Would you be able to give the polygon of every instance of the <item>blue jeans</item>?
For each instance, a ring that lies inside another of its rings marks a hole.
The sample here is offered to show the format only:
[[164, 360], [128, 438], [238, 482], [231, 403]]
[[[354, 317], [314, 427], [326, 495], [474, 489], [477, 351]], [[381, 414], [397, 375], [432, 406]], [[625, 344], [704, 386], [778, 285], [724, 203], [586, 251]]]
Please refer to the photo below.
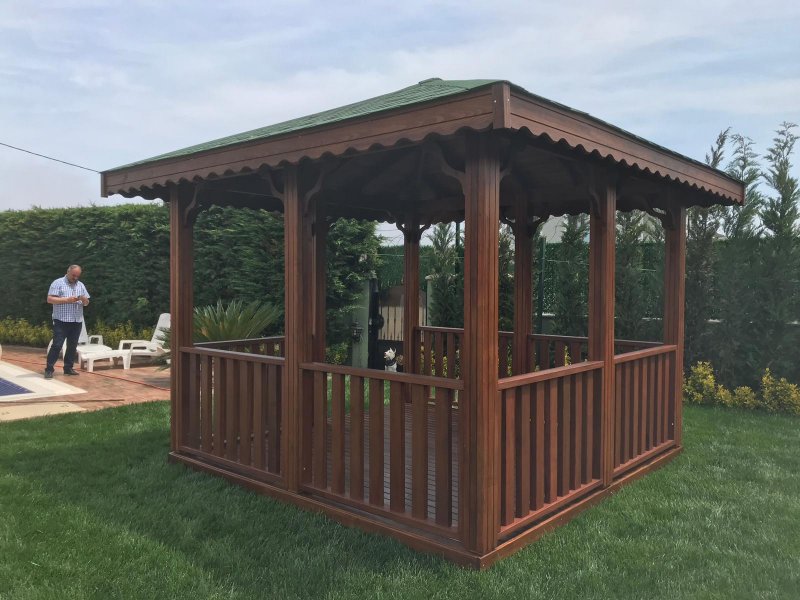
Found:
[[81, 322], [66, 322], [54, 319], [53, 324], [54, 333], [53, 338], [53, 342], [47, 357], [47, 371], [53, 371], [57, 358], [66, 339], [67, 345], [66, 352], [64, 358], [63, 365], [65, 371], [72, 370], [75, 361], [76, 349], [82, 328]]

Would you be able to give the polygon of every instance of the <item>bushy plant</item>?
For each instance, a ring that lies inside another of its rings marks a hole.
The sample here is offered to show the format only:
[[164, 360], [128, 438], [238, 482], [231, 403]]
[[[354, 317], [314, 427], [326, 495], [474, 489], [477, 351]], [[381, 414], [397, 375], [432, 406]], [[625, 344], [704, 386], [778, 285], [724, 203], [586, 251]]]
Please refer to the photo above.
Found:
[[740, 386], [735, 389], [732, 394], [732, 405], [738, 408], [753, 410], [759, 407], [759, 403], [758, 398], [754, 390], [746, 386]]
[[689, 376], [685, 379], [683, 391], [684, 393], [684, 399], [687, 403], [711, 405], [718, 403], [718, 399], [719, 387], [716, 383], [713, 369], [710, 363], [706, 362], [699, 362], [691, 367]]
[[765, 372], [761, 380], [761, 386], [762, 406], [770, 412], [783, 412], [796, 415], [800, 415], [800, 387], [784, 378], [777, 379], [768, 368]]
[[25, 319], [13, 319], [8, 317], [0, 320], [0, 343], [4, 343], [27, 346], [42, 347], [46, 347], [52, 337], [52, 327], [46, 324], [34, 325], [30, 323]]

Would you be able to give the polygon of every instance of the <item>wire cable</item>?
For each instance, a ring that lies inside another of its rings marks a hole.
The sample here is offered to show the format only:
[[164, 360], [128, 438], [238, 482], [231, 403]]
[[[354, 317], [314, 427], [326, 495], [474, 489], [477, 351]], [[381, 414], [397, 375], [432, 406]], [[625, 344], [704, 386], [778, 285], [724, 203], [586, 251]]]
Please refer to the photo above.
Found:
[[0, 141], [0, 146], [7, 147], [19, 151], [60, 163], [82, 169], [96, 173], [100, 173], [100, 171], [73, 163], [48, 156], [1, 142]]

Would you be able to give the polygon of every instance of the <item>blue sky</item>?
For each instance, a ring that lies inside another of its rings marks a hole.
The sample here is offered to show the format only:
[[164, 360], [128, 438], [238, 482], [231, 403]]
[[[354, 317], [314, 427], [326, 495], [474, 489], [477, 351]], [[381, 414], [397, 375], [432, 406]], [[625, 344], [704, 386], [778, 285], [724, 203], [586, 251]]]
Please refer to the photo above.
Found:
[[[480, 1], [405, 2], [252, 2], [41, 0], [37, 2], [5, 0], [0, 4], [0, 141], [101, 170], [199, 142], [269, 124], [392, 91], [430, 77], [508, 79], [533, 92], [582, 110], [701, 161], [719, 131], [727, 127], [752, 138], [763, 153], [780, 121], [800, 122], [800, 3], [787, 1], [557, 2]], [[0, 147], [0, 209], [83, 205], [113, 201], [100, 198], [98, 175]]]

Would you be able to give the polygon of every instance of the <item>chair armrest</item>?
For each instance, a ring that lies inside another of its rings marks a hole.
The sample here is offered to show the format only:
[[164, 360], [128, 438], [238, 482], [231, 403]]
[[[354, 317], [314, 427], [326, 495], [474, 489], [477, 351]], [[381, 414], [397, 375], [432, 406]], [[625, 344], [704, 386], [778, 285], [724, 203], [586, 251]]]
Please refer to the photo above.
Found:
[[140, 345], [143, 344], [147, 347], [149, 347], [150, 342], [146, 340], [121, 340], [118, 349], [123, 350], [130, 349], [130, 346], [134, 344]]
[[103, 345], [103, 336], [101, 335], [90, 335], [89, 338], [89, 344], [96, 344]]

